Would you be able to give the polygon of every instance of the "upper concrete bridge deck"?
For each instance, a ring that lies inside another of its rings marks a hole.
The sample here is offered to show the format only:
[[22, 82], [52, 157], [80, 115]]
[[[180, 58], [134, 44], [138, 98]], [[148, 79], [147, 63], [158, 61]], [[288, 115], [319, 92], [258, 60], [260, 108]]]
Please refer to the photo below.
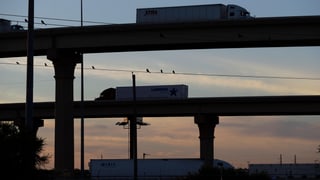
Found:
[[[121, 52], [132, 51], [167, 50], [192, 49], [221, 48], [241, 48], [264, 47], [279, 47], [302, 46], [320, 46], [320, 16], [293, 16], [290, 17], [255, 18], [244, 20], [224, 20], [212, 22], [169, 24], [125, 24], [73, 27], [42, 29], [36, 29], [34, 35], [34, 56], [47, 55], [47, 49], [65, 49], [85, 53]], [[20, 32], [0, 33], [0, 58], [5, 57], [27, 56], [27, 31]]]

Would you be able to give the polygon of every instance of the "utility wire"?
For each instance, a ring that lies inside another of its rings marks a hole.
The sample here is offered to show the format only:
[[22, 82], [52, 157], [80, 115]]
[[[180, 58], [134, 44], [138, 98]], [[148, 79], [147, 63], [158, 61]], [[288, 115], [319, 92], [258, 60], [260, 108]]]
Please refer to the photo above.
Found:
[[[39, 22], [34, 22], [34, 24], [39, 25], [50, 26], [65, 27], [69, 27], [73, 25], [56, 24], [54, 23], [48, 23], [44, 24]], [[17, 21], [11, 20], [9, 21], [13, 21], [17, 23], [17, 24], [22, 23], [28, 23], [24, 21]], [[23, 26], [25, 28], [28, 26]]]
[[[36, 19], [50, 20], [59, 21], [74, 22], [80, 23], [81, 21], [81, 20], [67, 19], [58, 18], [42, 17], [33, 17]], [[97, 24], [103, 24], [107, 25], [114, 24], [116, 23], [97, 22], [99, 21], [84, 21], [86, 20], [82, 21], [82, 22], [86, 23]], [[22, 15], [18, 15], [10, 14], [0, 13], [0, 15], [5, 16], [18, 17], [23, 18], [27, 18], [27, 16]], [[13, 19], [12, 21], [14, 21]], [[23, 20], [22, 22], [24, 22]]]
[[[314, 77], [305, 77], [285, 76], [278, 76], [258, 75], [251, 75], [231, 74], [226, 74], [206, 73], [199, 73], [181, 72], [177, 72], [173, 70], [170, 72], [165, 72], [160, 70], [158, 71], [150, 71], [148, 72], [144, 70], [121, 69], [100, 68], [97, 68], [94, 66], [89, 67], [91, 68], [85, 67], [83, 69], [91, 71], [100, 71], [119, 72], [123, 72], [130, 73], [130, 75], [133, 71], [134, 73], [163, 74], [173, 74], [177, 75], [196, 76], [202, 76], [219, 77], [240, 78], [247, 78], [268, 79], [272, 79], [301, 80], [316, 80], [316, 81], [320, 80], [320, 78]], [[25, 65], [27, 64], [22, 64], [17, 61], [16, 63], [0, 62], [0, 65], [17, 65], [17, 66], [21, 65]], [[39, 65], [39, 64], [33, 66], [42, 67], [52, 67], [54, 66], [45, 63], [43, 65]], [[80, 69], [80, 67], [76, 67], [76, 69]]]
[[132, 72], [143, 73], [147, 73], [166, 74], [175, 74], [179, 75], [198, 76], [213, 76], [222, 77], [241, 78], [250, 78], [277, 79], [299, 80], [320, 80], [320, 78], [312, 77], [301, 77], [283, 76], [275, 76], [257, 75], [249, 75], [231, 74], [221, 74], [203, 73], [197, 73], [179, 72], [165, 72], [161, 71], [157, 72], [149, 72], [138, 70], [120, 69], [114, 69], [96, 68], [84, 68], [87, 69], [95, 70], [108, 71], [129, 72], [132, 73]]

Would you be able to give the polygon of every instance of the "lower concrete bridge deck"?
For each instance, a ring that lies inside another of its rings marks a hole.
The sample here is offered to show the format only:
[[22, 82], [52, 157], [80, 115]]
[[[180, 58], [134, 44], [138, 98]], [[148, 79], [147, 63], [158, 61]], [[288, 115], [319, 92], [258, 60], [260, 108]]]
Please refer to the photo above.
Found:
[[[258, 96], [236, 97], [214, 97], [192, 98], [177, 100], [151, 100], [137, 101], [134, 103], [131, 101], [84, 101], [83, 108], [82, 107], [82, 101], [75, 101], [73, 109], [74, 118], [78, 118], [82, 117], [89, 118], [128, 117], [134, 114], [134, 105], [137, 116], [146, 117], [153, 117], [194, 116], [200, 114], [213, 114], [217, 116], [261, 116], [284, 115], [320, 115], [320, 95], [293, 95], [291, 96]], [[22, 119], [25, 117], [25, 103], [8, 103], [6, 104], [0, 104], [0, 121], [8, 121]], [[41, 119], [55, 119], [55, 102], [34, 102], [34, 118]]]

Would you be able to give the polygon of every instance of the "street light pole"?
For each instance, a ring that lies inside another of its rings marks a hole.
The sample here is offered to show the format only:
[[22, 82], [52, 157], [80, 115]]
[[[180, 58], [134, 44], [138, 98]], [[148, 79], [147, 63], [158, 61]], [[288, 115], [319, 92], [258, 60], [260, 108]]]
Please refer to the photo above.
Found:
[[[81, 175], [84, 175], [84, 80], [83, 63], [83, 56], [82, 54], [81, 67], [81, 122], [80, 126], [81, 136], [80, 148], [81, 150], [80, 155], [81, 171]], [[83, 25], [83, 4], [82, 0], [81, 1], [81, 28]]]
[[131, 159], [133, 159], [133, 160], [134, 180], [136, 180], [138, 176], [137, 173], [138, 166], [137, 159], [137, 132], [136, 109], [136, 86], [135, 75], [136, 74], [132, 73], [133, 88], [133, 106], [134, 110], [133, 117], [130, 118], [130, 149], [131, 154], [130, 155]]
[[26, 129], [29, 133], [33, 131], [33, 70], [34, 42], [34, 0], [29, 0], [28, 9], [28, 22], [27, 41], [27, 65], [26, 94], [26, 109], [25, 114], [26, 112], [25, 118], [26, 116], [25, 123]]

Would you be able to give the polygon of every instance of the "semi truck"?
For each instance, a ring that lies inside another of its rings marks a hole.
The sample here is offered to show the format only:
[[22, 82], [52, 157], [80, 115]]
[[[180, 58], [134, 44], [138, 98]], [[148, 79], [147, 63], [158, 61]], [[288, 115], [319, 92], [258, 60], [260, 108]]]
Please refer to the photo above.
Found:
[[211, 21], [222, 20], [243, 19], [247, 19], [252, 18], [249, 11], [242, 7], [237, 5], [231, 4], [226, 5], [222, 4], [209, 4], [205, 5], [197, 5], [181, 6], [165, 7], [143, 8], [138, 8], [136, 11], [136, 23], [141, 24], [148, 24], [171, 23], [177, 23], [196, 22]]
[[18, 24], [16, 24], [12, 25], [10, 20], [4, 19], [0, 19], [0, 33], [3, 32], [11, 32], [24, 30], [23, 26], [22, 26]]
[[[136, 100], [150, 100], [171, 99], [184, 99], [188, 98], [188, 86], [183, 84], [175, 84], [173, 85], [158, 85], [140, 86], [136, 86]], [[101, 92], [99, 97], [94, 100], [110, 100], [125, 101], [129, 101], [133, 100], [133, 87], [131, 86], [118, 86], [120, 87], [112, 88], [108, 88]]]

